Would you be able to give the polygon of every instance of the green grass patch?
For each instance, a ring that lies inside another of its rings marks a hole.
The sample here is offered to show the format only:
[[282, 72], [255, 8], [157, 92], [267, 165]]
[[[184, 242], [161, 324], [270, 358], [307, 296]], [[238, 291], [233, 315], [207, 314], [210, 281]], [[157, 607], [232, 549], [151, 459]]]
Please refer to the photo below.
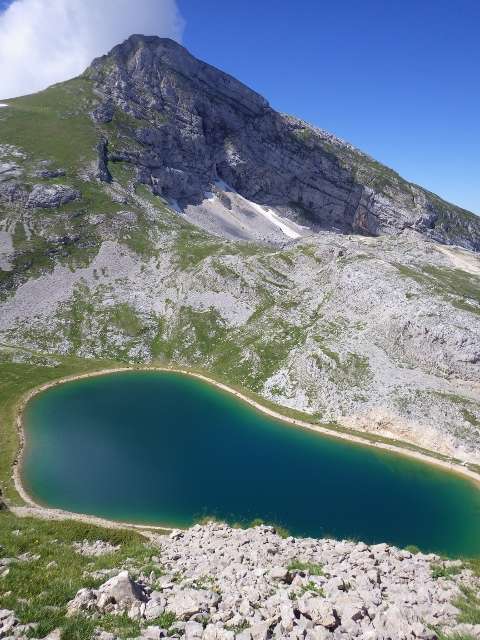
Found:
[[453, 602], [454, 606], [458, 608], [460, 612], [457, 619], [459, 623], [465, 623], [475, 625], [480, 625], [480, 595], [477, 590], [472, 588], [462, 587], [462, 595]]
[[323, 576], [324, 574], [323, 565], [310, 562], [306, 562], [296, 559], [288, 565], [288, 570], [292, 572], [303, 572], [308, 573], [315, 576]]
[[94, 99], [90, 82], [84, 78], [77, 78], [67, 82], [55, 85], [39, 93], [9, 100], [9, 105], [0, 121], [0, 138], [3, 142], [22, 148], [33, 158], [50, 160], [70, 172], [75, 172], [86, 163], [95, 159], [95, 148], [97, 137], [94, 125], [88, 114], [89, 109], [93, 107]]
[[446, 634], [437, 629], [436, 631], [437, 635], [437, 640], [479, 640], [473, 636], [469, 634], [457, 633], [450, 634]]
[[415, 545], [407, 545], [404, 549], [414, 555], [416, 555], [422, 551]]
[[463, 570], [461, 565], [455, 566], [457, 565], [448, 566], [444, 564], [435, 563], [430, 566], [432, 577], [434, 579], [443, 578], [447, 578], [447, 579], [459, 574]]
[[148, 626], [158, 626], [163, 629], [169, 630], [176, 621], [175, 613], [167, 611], [160, 616], [148, 622]]
[[239, 634], [249, 628], [249, 624], [247, 621], [243, 621], [245, 622], [235, 625], [225, 625], [225, 630], [228, 631], [232, 632], [235, 634]]
[[476, 314], [480, 314], [480, 278], [464, 271], [460, 269], [453, 269], [431, 265], [425, 265], [421, 268], [416, 269], [405, 265], [394, 264], [401, 276], [412, 279], [420, 285], [430, 290], [432, 294], [440, 296], [457, 308]]
[[178, 266], [181, 270], [185, 270], [194, 268], [200, 263], [211, 256], [216, 255], [221, 251], [224, 244], [223, 242], [213, 240], [211, 236], [193, 227], [190, 228], [180, 229], [175, 237], [174, 248], [175, 254]]
[[135, 311], [131, 306], [126, 303], [121, 303], [116, 305], [112, 308], [111, 317], [113, 324], [130, 337], [137, 337], [143, 332], [144, 328], [142, 323]]
[[298, 596], [300, 597], [304, 595], [305, 593], [309, 593], [314, 595], [318, 597], [325, 597], [325, 593], [323, 589], [317, 585], [313, 581], [309, 581], [307, 584], [302, 586], [299, 591]]
[[475, 576], [480, 578], [480, 558], [473, 558], [475, 559], [470, 559], [466, 561], [466, 566], [473, 572]]

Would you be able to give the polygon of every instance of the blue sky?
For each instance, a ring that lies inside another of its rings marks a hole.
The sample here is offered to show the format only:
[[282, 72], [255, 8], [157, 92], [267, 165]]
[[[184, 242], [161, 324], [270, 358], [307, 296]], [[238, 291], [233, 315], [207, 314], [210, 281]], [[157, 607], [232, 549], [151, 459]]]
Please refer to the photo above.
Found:
[[[276, 109], [296, 115], [349, 141], [409, 179], [480, 215], [480, 0], [290, 0], [268, 0], [225, 2], [218, 0], [176, 0], [185, 22], [183, 42], [195, 55], [235, 76], [265, 96]], [[116, 40], [146, 24], [152, 33], [177, 33], [178, 29], [167, 16], [167, 5], [174, 5], [174, 0], [108, 0], [39, 0], [49, 7], [56, 6], [60, 16], [64, 7], [92, 8], [91, 24], [86, 32], [98, 30], [96, 46], [102, 51], [111, 47], [103, 40], [108, 36]], [[63, 35], [62, 43], [72, 43], [61, 56], [47, 51], [46, 47], [59, 35], [56, 23], [50, 36], [45, 25], [45, 43], [38, 50], [24, 42], [24, 73], [18, 73], [15, 65], [5, 65], [14, 80], [28, 76], [49, 78], [48, 62], [55, 66], [59, 57], [64, 57], [66, 69], [70, 69], [67, 58], [75, 59], [74, 41], [76, 34]], [[32, 21], [32, 34], [39, 32], [40, 15], [27, 8], [40, 5], [32, 0], [16, 0], [26, 5], [22, 19]], [[103, 7], [107, 26], [101, 31], [93, 11]], [[10, 41], [14, 46], [19, 40], [14, 29], [10, 29]], [[146, 14], [132, 20], [132, 8]], [[7, 6], [12, 0], [0, 0], [0, 11]], [[54, 22], [44, 10], [44, 23]], [[113, 3], [118, 9], [114, 16], [108, 8]], [[19, 94], [5, 90], [3, 97]], [[125, 17], [117, 17], [122, 4]], [[4, 38], [4, 56], [8, 49]]]
[[194, 54], [234, 75], [266, 97], [275, 108], [298, 116], [346, 139], [409, 179], [480, 215], [480, 0], [289, 0], [263, 0], [243, 2], [221, 2], [217, 0], [179, 0], [180, 11], [185, 19], [184, 43]]

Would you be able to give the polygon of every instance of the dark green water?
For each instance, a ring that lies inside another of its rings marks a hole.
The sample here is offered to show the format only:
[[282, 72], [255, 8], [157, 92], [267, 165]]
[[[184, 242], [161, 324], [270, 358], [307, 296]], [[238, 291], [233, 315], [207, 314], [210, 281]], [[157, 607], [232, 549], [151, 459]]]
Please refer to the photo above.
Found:
[[27, 438], [24, 477], [28, 489], [42, 504], [117, 519], [186, 527], [203, 515], [213, 515], [229, 521], [246, 523], [255, 518], [284, 525], [295, 535], [350, 537], [372, 543], [386, 541], [403, 547], [412, 543], [423, 549], [457, 555], [480, 555], [480, 492], [466, 480], [405, 458], [346, 443], [292, 427], [261, 414], [238, 399], [196, 379], [172, 373], [131, 372], [81, 380], [59, 386], [37, 396], [28, 405], [25, 418]]

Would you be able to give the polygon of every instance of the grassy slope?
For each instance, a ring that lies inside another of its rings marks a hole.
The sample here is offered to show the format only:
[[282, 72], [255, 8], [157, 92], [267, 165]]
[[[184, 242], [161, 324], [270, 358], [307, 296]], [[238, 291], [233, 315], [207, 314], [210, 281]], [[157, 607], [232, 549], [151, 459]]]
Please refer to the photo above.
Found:
[[402, 265], [397, 265], [398, 271], [402, 277], [410, 278], [453, 305], [457, 308], [471, 312], [480, 315], [480, 282], [479, 278], [460, 269], [447, 268], [436, 266], [425, 266], [420, 270]]
[[30, 162], [37, 160], [49, 160], [69, 173], [74, 173], [87, 162], [95, 158], [96, 135], [94, 125], [87, 112], [93, 106], [94, 100], [89, 81], [78, 78], [67, 82], [59, 84], [39, 93], [7, 101], [10, 106], [2, 112], [0, 123], [1, 142], [19, 147], [27, 152]]
[[[72, 521], [42, 521], [30, 518], [20, 519], [5, 511], [0, 513], [0, 558], [16, 558], [25, 553], [31, 554], [33, 558], [10, 563], [7, 575], [1, 577], [0, 598], [0, 608], [13, 609], [22, 624], [37, 623], [38, 627], [31, 635], [35, 637], [43, 637], [56, 628], [62, 628], [62, 640], [91, 640], [95, 627], [116, 633], [123, 637], [138, 637], [140, 630], [139, 623], [122, 616], [105, 615], [99, 620], [88, 619], [82, 615], [66, 618], [67, 604], [80, 588], [99, 586], [106, 578], [84, 575], [96, 571], [126, 568], [133, 577], [153, 572], [158, 577], [163, 573], [159, 562], [152, 563], [152, 556], [158, 556], [158, 549], [148, 544], [140, 534], [130, 530], [112, 530]], [[74, 551], [71, 543], [84, 541], [104, 540], [120, 548], [113, 553], [96, 558], [82, 556]], [[149, 623], [167, 627], [173, 623], [174, 615], [167, 613], [157, 620]]]
[[[15, 253], [12, 272], [0, 272], [0, 282], [7, 291], [30, 277], [52, 270], [56, 262], [67, 264], [73, 268], [86, 265], [98, 250], [99, 244], [94, 227], [86, 221], [85, 214], [94, 211], [113, 214], [121, 208], [105, 191], [101, 185], [84, 179], [84, 172], [93, 167], [96, 157], [95, 147], [100, 133], [88, 114], [95, 102], [90, 82], [81, 77], [56, 85], [42, 92], [8, 101], [9, 107], [0, 113], [0, 144], [12, 145], [24, 154], [23, 158], [4, 156], [20, 165], [24, 173], [21, 179], [28, 189], [35, 183], [54, 184], [68, 184], [81, 192], [81, 199], [62, 206], [57, 209], [37, 209], [28, 222], [33, 228], [34, 234], [26, 233], [21, 212], [14, 210], [17, 221], [13, 238]], [[43, 179], [34, 175], [36, 171], [47, 168], [52, 169], [64, 169], [66, 176], [53, 179]], [[61, 237], [68, 234], [81, 237], [79, 246], [75, 242], [59, 245], [51, 237]], [[2, 218], [11, 220], [12, 210], [0, 204], [0, 223]], [[47, 228], [49, 233], [38, 233], [40, 226]], [[71, 214], [67, 222], [62, 214]]]

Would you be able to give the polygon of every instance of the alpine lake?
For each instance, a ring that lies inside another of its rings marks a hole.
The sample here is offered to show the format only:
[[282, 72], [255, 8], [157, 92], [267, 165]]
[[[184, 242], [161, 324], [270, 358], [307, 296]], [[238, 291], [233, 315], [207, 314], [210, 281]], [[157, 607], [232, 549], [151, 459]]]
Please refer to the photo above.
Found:
[[257, 519], [285, 527], [292, 535], [357, 539], [370, 543], [387, 542], [402, 547], [414, 545], [423, 550], [454, 556], [480, 556], [480, 490], [466, 478], [400, 455], [327, 437], [270, 417], [231, 394], [192, 376], [170, 372], [132, 371], [81, 379], [52, 387], [29, 400], [24, 415], [26, 442], [22, 470], [24, 486], [36, 501], [47, 506], [129, 522], [186, 528], [207, 515], [244, 526]]

